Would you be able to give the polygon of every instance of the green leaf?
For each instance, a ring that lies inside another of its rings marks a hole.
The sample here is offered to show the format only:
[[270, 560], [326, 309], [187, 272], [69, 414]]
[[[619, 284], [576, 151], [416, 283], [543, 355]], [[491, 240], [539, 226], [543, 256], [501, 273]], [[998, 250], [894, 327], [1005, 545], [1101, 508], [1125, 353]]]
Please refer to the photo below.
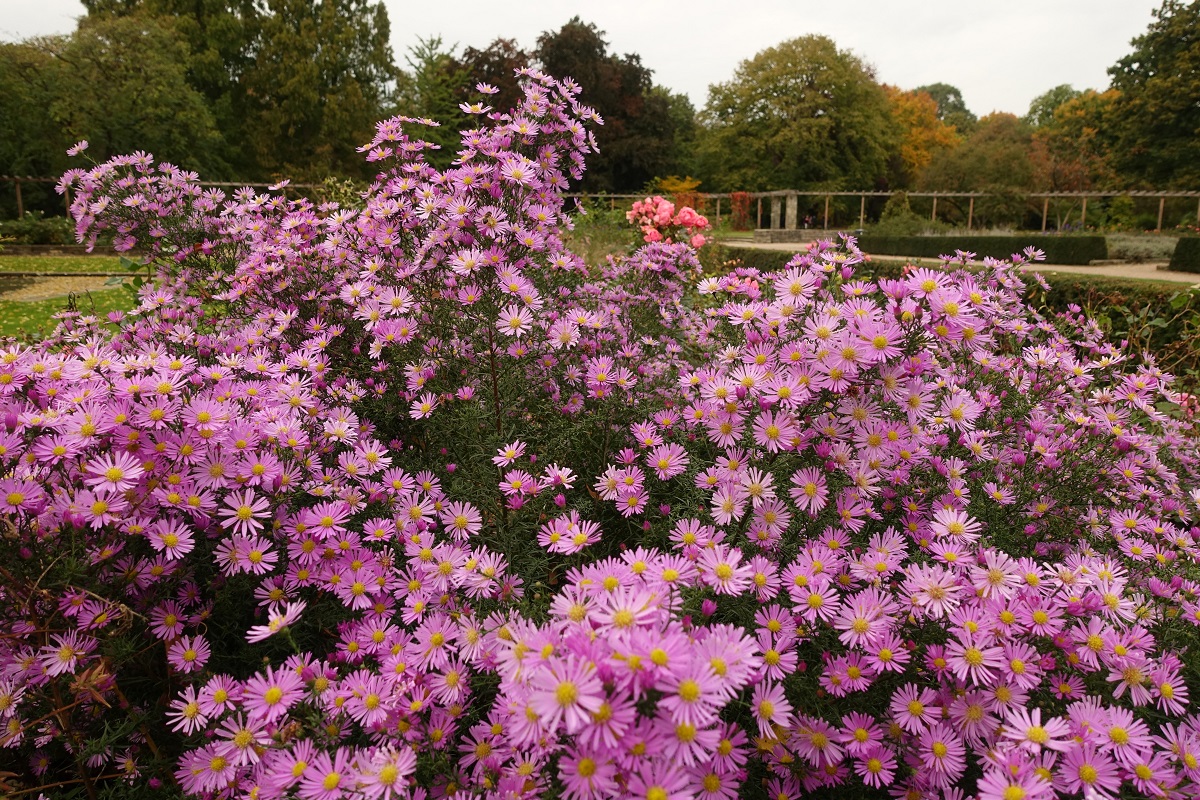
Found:
[[107, 279], [104, 284], [106, 286], [122, 284], [124, 281], [124, 276], [112, 276]]

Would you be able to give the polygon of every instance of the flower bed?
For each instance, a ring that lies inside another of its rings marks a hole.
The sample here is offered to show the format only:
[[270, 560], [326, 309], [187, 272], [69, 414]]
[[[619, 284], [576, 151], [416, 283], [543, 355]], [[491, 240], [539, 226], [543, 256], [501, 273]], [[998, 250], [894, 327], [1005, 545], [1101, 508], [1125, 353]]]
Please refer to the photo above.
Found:
[[1171, 396], [1169, 375], [1133, 361], [1078, 312], [1045, 319], [1026, 304], [1023, 277], [1010, 262], [863, 281], [854, 240], [821, 243], [779, 268], [705, 277], [689, 244], [654, 242], [601, 265], [585, 265], [562, 246], [565, 183], [582, 172], [592, 115], [569, 85], [527, 70], [523, 105], [464, 134], [459, 162], [444, 174], [424, 164], [419, 120], [389, 119], [364, 151], [382, 170], [360, 208], [198, 188], [195, 176], [135, 155], [68, 174], [81, 238], [112, 232], [118, 247], [147, 254], [159, 276], [139, 289], [139, 309], [106, 322], [69, 313], [46, 343], [0, 349], [0, 690], [1, 746], [20, 757], [9, 790], [120, 794], [167, 786], [195, 796], [322, 799], [436, 796], [706, 798], [828, 796], [982, 797], [995, 800], [1196, 793], [1200, 726], [1188, 707], [1197, 629], [1197, 463], [1192, 425], [1157, 408]]

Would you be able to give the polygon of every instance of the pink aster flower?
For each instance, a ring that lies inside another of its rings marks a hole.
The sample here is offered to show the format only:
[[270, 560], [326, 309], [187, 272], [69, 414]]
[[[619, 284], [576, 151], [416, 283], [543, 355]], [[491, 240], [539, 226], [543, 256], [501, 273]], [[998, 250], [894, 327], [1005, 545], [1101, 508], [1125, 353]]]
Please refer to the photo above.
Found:
[[603, 688], [593, 665], [579, 658], [568, 657], [553, 660], [529, 678], [533, 692], [529, 704], [547, 729], [552, 730], [563, 724], [568, 735], [576, 733], [590, 722], [592, 714], [600, 708], [604, 700]]
[[85, 485], [97, 490], [106, 489], [115, 492], [123, 492], [133, 487], [144, 473], [141, 462], [135, 457], [127, 452], [120, 451], [107, 454], [90, 462], [86, 466], [87, 476], [84, 480]]
[[236, 534], [247, 535], [260, 531], [264, 528], [261, 520], [267, 516], [270, 505], [266, 498], [258, 497], [253, 489], [246, 489], [239, 492], [232, 492], [226, 497], [224, 507], [220, 508], [217, 513], [225, 525], [231, 528]]
[[172, 702], [171, 709], [166, 715], [172, 729], [179, 732], [189, 735], [203, 729], [206, 725], [209, 718], [204, 714], [196, 697], [196, 691], [194, 686], [186, 686], [179, 698]]
[[786, 698], [781, 685], [770, 681], [763, 681], [756, 686], [752, 695], [751, 704], [751, 710], [758, 725], [760, 734], [768, 738], [774, 738], [773, 724], [786, 727], [792, 723], [792, 707]]
[[300, 781], [298, 796], [304, 800], [340, 800], [354, 789], [356, 781], [356, 772], [353, 767], [351, 752], [345, 748], [339, 748], [331, 755], [327, 752], [317, 752], [304, 771]]
[[306, 690], [304, 682], [294, 670], [284, 668], [277, 671], [268, 666], [265, 673], [252, 677], [243, 684], [243, 705], [250, 719], [261, 719], [269, 723], [274, 721], [285, 715], [290, 707], [304, 697]]
[[1023, 748], [1036, 752], [1043, 748], [1063, 752], [1075, 748], [1075, 743], [1071, 738], [1071, 726], [1065, 719], [1058, 717], [1050, 717], [1043, 721], [1041, 708], [1013, 708], [1008, 710], [1003, 731], [1004, 738], [1015, 741]]
[[204, 636], [182, 636], [168, 647], [168, 660], [172, 667], [180, 672], [187, 673], [197, 671], [203, 668], [211, 654], [211, 649]]

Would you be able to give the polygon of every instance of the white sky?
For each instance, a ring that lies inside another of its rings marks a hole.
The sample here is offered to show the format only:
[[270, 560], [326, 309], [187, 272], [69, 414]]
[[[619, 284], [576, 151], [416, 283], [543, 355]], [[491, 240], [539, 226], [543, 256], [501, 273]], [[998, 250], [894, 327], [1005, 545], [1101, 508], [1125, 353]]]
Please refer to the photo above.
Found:
[[[710, 84], [728, 80], [739, 62], [783, 40], [812, 33], [824, 34], [876, 67], [879, 80], [906, 88], [942, 81], [959, 87], [969, 108], [981, 116], [994, 110], [1023, 114], [1034, 97], [1059, 84], [1101, 89], [1108, 86], [1107, 68], [1130, 50], [1129, 41], [1144, 32], [1161, 0], [769, 0], [665, 2], [658, 0], [459, 0], [452, 1], [385, 0], [391, 22], [393, 47], [401, 64], [405, 50], [423, 36], [441, 35], [448, 45], [484, 47], [500, 35], [531, 49], [541, 31], [556, 30], [575, 14], [605, 30], [612, 52], [639, 53], [658, 83], [689, 95], [698, 108], [703, 105]], [[71, 31], [84, 9], [78, 0], [0, 0], [0, 40]]]

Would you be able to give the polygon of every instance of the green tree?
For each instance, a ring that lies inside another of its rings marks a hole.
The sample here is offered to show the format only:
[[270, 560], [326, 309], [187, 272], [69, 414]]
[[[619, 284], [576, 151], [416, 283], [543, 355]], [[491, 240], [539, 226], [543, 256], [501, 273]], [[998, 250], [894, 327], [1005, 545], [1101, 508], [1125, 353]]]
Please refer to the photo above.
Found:
[[460, 102], [473, 102], [480, 98], [473, 93], [467, 95], [468, 82], [473, 87], [472, 76], [455, 56], [455, 47], [446, 47], [440, 37], [421, 38], [406, 54], [406, 62], [409, 68], [408, 78], [398, 96], [398, 111], [407, 116], [432, 119], [440, 124], [436, 127], [425, 128], [413, 134], [439, 146], [439, 150], [425, 153], [427, 160], [441, 168], [449, 166], [460, 146], [459, 131], [465, 127], [474, 127], [477, 123], [477, 117], [464, 114], [459, 108]]
[[930, 95], [937, 105], [938, 118], [950, 125], [954, 126], [959, 133], [965, 136], [971, 134], [978, 121], [977, 116], [968, 109], [962, 97], [961, 91], [953, 85], [941, 82], [917, 87], [913, 92], [923, 92]]
[[519, 47], [514, 39], [497, 38], [485, 49], [467, 47], [460, 57], [453, 58], [449, 68], [451, 73], [464, 76], [461, 83], [454, 88], [459, 102], [474, 103], [481, 99], [474, 87], [479, 82], [490, 84], [499, 90], [496, 94], [483, 98], [496, 111], [506, 111], [516, 106], [523, 96], [516, 70], [532, 65], [535, 59], [533, 55]]
[[356, 149], [372, 137], [375, 123], [390, 105], [397, 75], [388, 41], [390, 30], [384, 3], [367, 0], [267, 0], [266, 13], [260, 18], [251, 62], [240, 79], [246, 113], [243, 137], [254, 153], [260, 175], [284, 175], [305, 179], [320, 179], [329, 174], [368, 175], [373, 171]]
[[875, 187], [884, 181], [891, 154], [898, 149], [899, 131], [891, 115], [887, 96], [868, 65], [847, 51], [839, 50], [833, 41], [823, 36], [804, 36], [767, 49], [740, 64], [731, 80], [710, 87], [707, 102], [700, 116], [703, 129], [698, 145], [702, 176], [720, 190], [766, 190], [792, 188], [858, 189]]
[[1032, 127], [1037, 128], [1052, 123], [1057, 109], [1066, 103], [1080, 96], [1082, 92], [1075, 90], [1070, 84], [1061, 84], [1047, 91], [1035, 98], [1031, 103], [1028, 111], [1023, 120]]
[[580, 100], [596, 110], [605, 123], [594, 132], [601, 151], [590, 158], [582, 186], [586, 191], [638, 191], [653, 178], [669, 174], [678, 168], [674, 163], [676, 126], [669, 94], [654, 91], [651, 72], [636, 54], [610, 55], [603, 31], [575, 17], [557, 31], [543, 33], [538, 40], [535, 55], [543, 70], [559, 78], [572, 78], [582, 89]]
[[[0, 43], [0, 174], [15, 175], [50, 176], [60, 174], [68, 167], [65, 151], [72, 143], [51, 113], [54, 97], [53, 75], [55, 67], [53, 55], [31, 42]], [[62, 202], [48, 184], [24, 184], [22, 193], [25, 210], [63, 213]], [[17, 208], [11, 184], [0, 185], [0, 217], [10, 218], [16, 215]]]
[[[1035, 167], [1031, 157], [1032, 128], [1014, 114], [994, 113], [980, 119], [971, 135], [958, 147], [937, 152], [920, 177], [917, 185], [926, 190], [964, 192], [973, 191], [988, 192], [991, 197], [981, 199], [975, 203], [975, 219], [982, 225], [1014, 225], [1020, 223], [1027, 206], [1025, 193], [1035, 189]], [[966, 218], [965, 202], [959, 212]]]
[[116, 154], [144, 150], [187, 169], [203, 170], [206, 174], [223, 171], [220, 156], [221, 136], [204, 97], [188, 83], [186, 70], [190, 48], [168, 20], [140, 15], [86, 18], [71, 36], [41, 39], [35, 43], [48, 57], [43, 78], [48, 89], [50, 116], [69, 139], [88, 139], [92, 157], [101, 160]]
[[1164, 0], [1146, 33], [1132, 41], [1133, 51], [1109, 69], [1113, 88], [1120, 92], [1112, 110], [1108, 135], [1112, 137], [1114, 165], [1126, 184], [1193, 189], [1200, 187], [1200, 84], [1200, 1]]

